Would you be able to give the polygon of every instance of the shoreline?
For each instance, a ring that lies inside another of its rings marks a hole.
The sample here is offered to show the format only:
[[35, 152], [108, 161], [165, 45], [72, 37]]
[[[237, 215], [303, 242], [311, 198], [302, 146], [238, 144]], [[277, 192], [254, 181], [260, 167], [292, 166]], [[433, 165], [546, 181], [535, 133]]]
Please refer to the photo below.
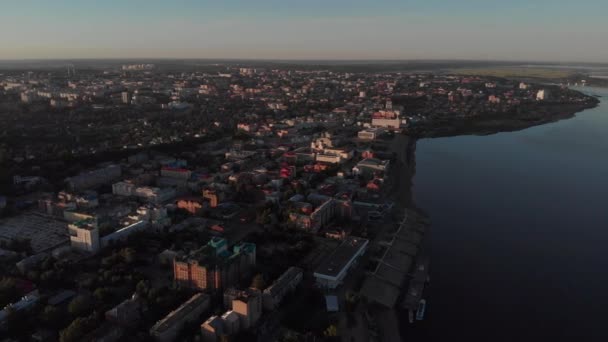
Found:
[[[579, 113], [595, 108], [599, 105], [600, 100], [594, 97], [585, 95], [590, 101], [582, 105], [567, 105], [558, 112], [554, 111], [560, 105], [553, 105], [540, 112], [534, 113], [535, 120], [525, 120], [521, 116], [517, 119], [510, 118], [500, 118], [494, 117], [487, 120], [466, 120], [450, 127], [441, 126], [415, 134], [405, 132], [394, 137], [393, 147], [396, 154], [397, 174], [402, 175], [402, 181], [388, 193], [388, 197], [392, 198], [405, 209], [412, 210], [430, 219], [430, 215], [416, 205], [413, 195], [413, 187], [416, 170], [416, 146], [419, 139], [429, 138], [452, 137], [463, 135], [475, 135], [479, 136], [518, 131], [532, 127], [573, 118]], [[428, 319], [409, 324], [407, 311], [398, 305], [396, 307], [383, 310], [385, 315], [393, 318], [383, 326], [383, 332], [404, 342], [407, 338], [423, 338], [428, 337]], [[408, 291], [409, 284], [405, 283], [401, 289], [401, 296]], [[429, 244], [429, 230], [423, 239], [428, 248]], [[424, 291], [428, 294], [430, 289], [427, 285]], [[431, 223], [426, 228], [431, 229]]]
[[600, 102], [598, 98], [586, 95], [587, 102], [583, 104], [553, 104], [534, 111], [514, 114], [508, 114], [492, 115], [487, 117], [465, 118], [437, 121], [431, 124], [419, 126], [404, 130], [403, 134], [411, 137], [415, 139], [451, 137], [462, 135], [488, 135], [506, 132], [512, 132], [571, 118], [577, 114], [589, 109], [596, 108]]

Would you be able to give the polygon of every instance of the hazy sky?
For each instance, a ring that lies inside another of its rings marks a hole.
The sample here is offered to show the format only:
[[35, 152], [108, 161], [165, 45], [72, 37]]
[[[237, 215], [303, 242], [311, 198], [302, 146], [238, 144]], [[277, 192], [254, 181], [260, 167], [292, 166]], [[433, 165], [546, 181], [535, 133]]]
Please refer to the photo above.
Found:
[[139, 57], [162, 58], [256, 58], [303, 59], [486, 59], [608, 62], [608, 0], [371, 0], [225, 0], [221, 1], [189, 0], [158, 1], [154, 0], [0, 0], [0, 59], [45, 58], [135, 58]]

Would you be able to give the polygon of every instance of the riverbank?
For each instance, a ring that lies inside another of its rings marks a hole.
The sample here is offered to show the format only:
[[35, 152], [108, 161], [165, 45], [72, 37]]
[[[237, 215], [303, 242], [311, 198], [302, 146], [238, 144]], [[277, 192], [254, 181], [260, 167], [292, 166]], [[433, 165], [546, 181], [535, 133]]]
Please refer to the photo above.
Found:
[[[531, 127], [572, 118], [578, 113], [598, 106], [600, 101], [595, 97], [585, 95], [587, 101], [583, 104], [557, 105], [542, 106], [542, 110], [515, 115], [490, 117], [483, 120], [478, 119], [447, 122], [438, 124], [434, 124], [432, 128], [411, 132], [406, 136], [396, 137], [391, 148], [395, 154], [395, 160], [392, 167], [394, 171], [393, 176], [397, 177], [396, 182], [389, 192], [389, 197], [394, 200], [397, 206], [416, 211], [428, 218], [429, 216], [416, 206], [413, 196], [413, 182], [416, 172], [416, 147], [418, 139], [464, 135], [488, 135], [496, 133], [522, 130]], [[395, 308], [375, 311], [378, 315], [382, 314], [386, 317], [391, 317], [390, 323], [386, 322], [380, 328], [392, 338], [398, 337], [402, 340], [409, 338], [427, 338], [430, 334], [429, 320], [417, 321], [413, 324], [408, 323], [408, 312], [398, 305]], [[430, 308], [427, 312], [432, 310], [433, 302], [429, 289], [425, 289], [421, 296], [427, 300]], [[406, 282], [401, 290], [402, 296], [408, 291], [409, 282]], [[428, 231], [425, 237], [425, 245], [430, 248], [430, 239]], [[398, 328], [398, 332], [391, 332], [393, 328]]]
[[580, 103], [562, 104], [554, 104], [546, 105], [530, 110], [523, 109], [519, 112], [515, 113], [499, 114], [479, 116], [472, 118], [466, 118], [460, 117], [453, 119], [435, 120], [429, 124], [422, 124], [406, 129], [404, 133], [416, 138], [425, 138], [448, 137], [462, 135], [488, 135], [503, 132], [510, 132], [571, 118], [580, 112], [597, 107], [600, 101], [598, 98], [585, 95], [585, 101]]
[[[605, 184], [602, 180], [607, 167], [601, 156], [605, 154], [607, 143], [605, 129], [608, 118], [605, 104], [597, 106], [567, 108], [536, 123], [516, 129], [503, 129], [491, 126], [488, 134], [512, 131], [562, 120], [555, 124], [514, 133], [482, 137], [471, 136], [417, 141], [416, 179], [412, 205], [424, 207], [433, 217], [433, 265], [432, 294], [426, 290], [427, 316], [424, 321], [409, 325], [405, 311], [400, 314], [402, 340], [420, 339], [513, 340], [530, 338], [549, 340], [582, 337], [588, 340], [605, 340], [605, 330], [601, 324], [601, 291], [607, 281], [598, 275], [606, 261], [601, 252], [606, 233], [598, 223], [607, 221], [602, 207]], [[579, 233], [571, 235], [574, 226]], [[588, 313], [583, 319], [579, 312]]]

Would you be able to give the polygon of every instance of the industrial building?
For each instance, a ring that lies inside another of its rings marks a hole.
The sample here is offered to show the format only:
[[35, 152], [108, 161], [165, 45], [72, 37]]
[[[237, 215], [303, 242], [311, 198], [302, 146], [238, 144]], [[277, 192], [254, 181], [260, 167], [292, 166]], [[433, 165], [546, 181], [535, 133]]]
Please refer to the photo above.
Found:
[[338, 287], [346, 276], [350, 268], [355, 265], [358, 258], [365, 253], [369, 240], [356, 237], [347, 237], [317, 268], [313, 274], [316, 280], [317, 285], [324, 288], [334, 289]]

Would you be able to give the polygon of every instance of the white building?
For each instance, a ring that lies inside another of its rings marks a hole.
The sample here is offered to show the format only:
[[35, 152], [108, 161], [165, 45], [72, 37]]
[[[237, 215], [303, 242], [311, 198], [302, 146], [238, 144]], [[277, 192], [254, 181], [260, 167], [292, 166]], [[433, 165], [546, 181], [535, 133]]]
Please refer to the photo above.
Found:
[[369, 128], [358, 132], [358, 138], [364, 140], [375, 140], [380, 136], [386, 131], [382, 128]]
[[70, 242], [73, 249], [93, 253], [97, 253], [101, 247], [99, 235], [99, 231], [97, 225], [93, 219], [88, 219], [68, 224], [68, 230], [70, 237]]
[[338, 248], [333, 251], [319, 266], [313, 274], [316, 280], [317, 285], [324, 288], [334, 289], [338, 287], [346, 276], [350, 268], [355, 265], [358, 258], [365, 253], [367, 247], [369, 242], [367, 239], [352, 237], [347, 237]]
[[536, 97], [537, 100], [542, 101], [547, 100], [549, 97], [549, 91], [544, 89], [542, 89], [538, 91]]
[[396, 110], [384, 110], [376, 112], [372, 115], [372, 121], [371, 123], [372, 127], [381, 127], [389, 129], [399, 129], [401, 125], [400, 111]]
[[359, 162], [352, 170], [354, 175], [370, 176], [379, 173], [383, 174], [387, 172], [390, 165], [390, 160], [381, 160], [373, 158], [366, 158]]

